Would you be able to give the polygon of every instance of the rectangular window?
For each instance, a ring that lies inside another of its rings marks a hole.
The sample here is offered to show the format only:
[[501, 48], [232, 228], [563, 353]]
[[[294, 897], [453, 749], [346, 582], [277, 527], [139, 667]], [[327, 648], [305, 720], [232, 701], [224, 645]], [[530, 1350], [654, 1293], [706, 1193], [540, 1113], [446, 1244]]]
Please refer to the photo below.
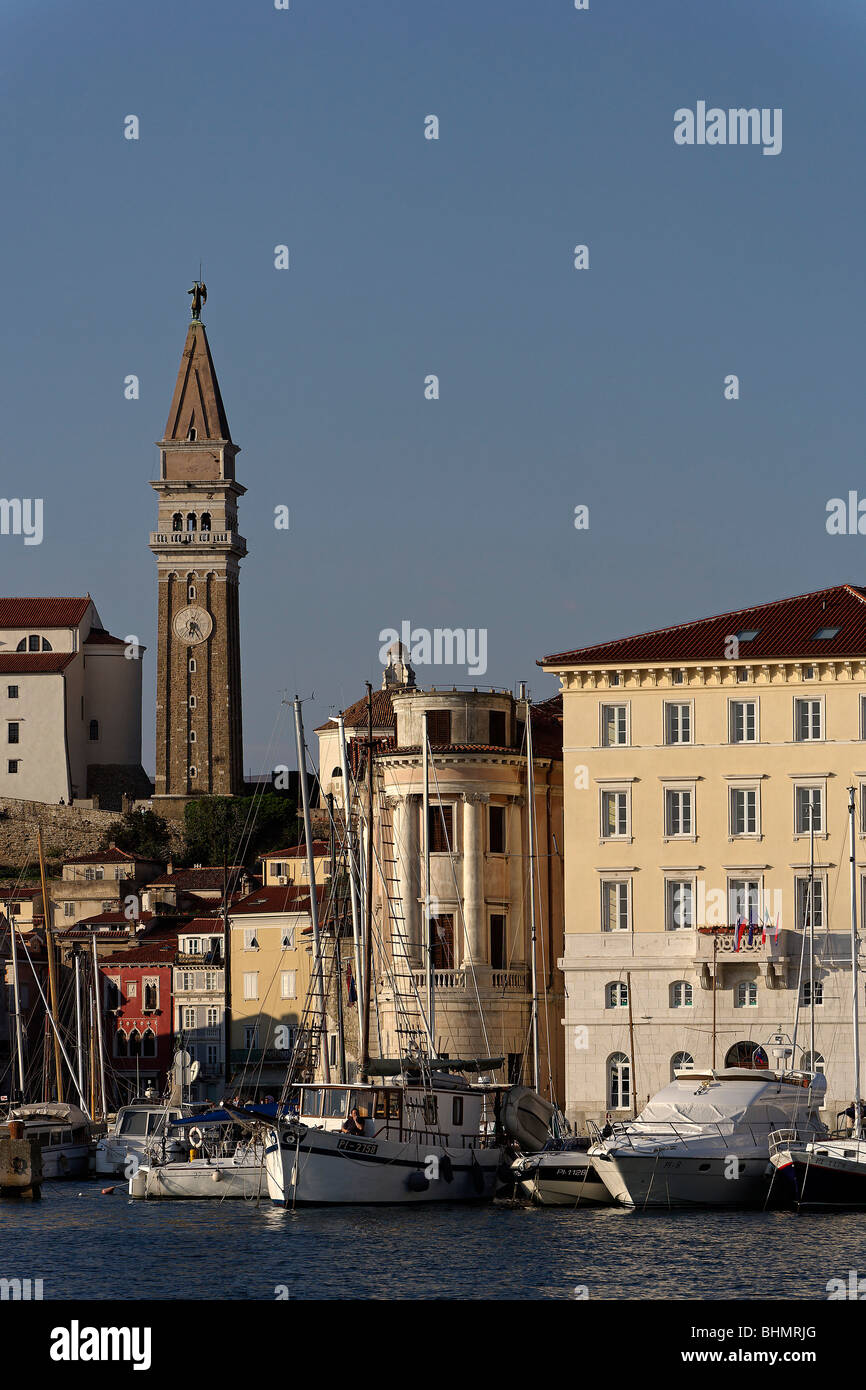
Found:
[[814, 741], [823, 739], [822, 701], [818, 699], [795, 699], [795, 741]]
[[218, 1062], [218, 1049], [216, 1044], [207, 1044], [205, 1048], [206, 1060], [206, 1064], [210, 1067], [216, 1066]]
[[[796, 881], [796, 901], [797, 913], [796, 924], [798, 928], [809, 929], [809, 882], [808, 877], [798, 877]], [[813, 929], [824, 928], [824, 905], [825, 899], [823, 878], [815, 877], [812, 886], [812, 905]]]
[[795, 834], [808, 834], [812, 827], [816, 833], [822, 833], [824, 828], [823, 807], [823, 791], [821, 787], [809, 787], [797, 786], [795, 790]]
[[296, 998], [296, 971], [293, 970], [281, 971], [281, 998], [286, 999], [292, 999]]
[[494, 746], [501, 747], [505, 746], [506, 742], [506, 711], [490, 711], [489, 716], [489, 743]]
[[694, 916], [694, 888], [692, 880], [668, 880], [666, 884], [666, 930], [692, 929], [695, 925]]
[[506, 848], [505, 833], [505, 807], [492, 805], [489, 808], [489, 847], [491, 853], [504, 853]]
[[246, 1025], [244, 1028], [244, 1046], [246, 1050], [254, 1049], [258, 1047], [258, 1025]]
[[219, 1026], [219, 1009], [215, 1006], [209, 1006], [206, 1010], [206, 1026], [209, 1028], [214, 1028]]
[[[244, 928], [244, 950], [254, 950], [258, 949], [258, 943], [256, 931], [254, 927]], [[192, 950], [190, 953], [193, 954]]]
[[665, 703], [665, 740], [668, 745], [687, 744], [692, 743], [691, 708], [690, 703]]
[[735, 993], [735, 1007], [757, 1007], [757, 984], [754, 982], [741, 982], [736, 986]]
[[731, 743], [751, 743], [757, 741], [757, 701], [731, 701], [730, 708], [730, 723], [729, 738]]
[[19, 722], [9, 722], [7, 725], [7, 741], [11, 744], [19, 744]]
[[430, 919], [432, 939], [432, 961], [434, 969], [449, 970], [453, 969], [455, 964], [454, 945], [454, 928], [453, 915], [449, 914], [445, 915], [439, 915]]
[[137, 998], [138, 991], [137, 990], [137, 980], [130, 980], [127, 986], [126, 992], [128, 998]]
[[182, 1010], [182, 1027], [186, 1030], [191, 1030], [196, 1027], [197, 1019], [197, 1010], [193, 1007], [184, 1007]]
[[624, 791], [603, 791], [601, 795], [601, 838], [620, 838], [628, 836], [628, 793]]
[[502, 970], [507, 968], [506, 919], [505, 914], [492, 914], [490, 918], [490, 967], [495, 970]]
[[447, 710], [428, 710], [427, 715], [427, 734], [430, 745], [449, 745], [451, 741], [451, 712]]
[[40, 652], [40, 639], [39, 635], [29, 635], [28, 640], [28, 652]]
[[64, 913], [64, 917], [74, 917], [75, 911], [75, 906], [74, 901], [64, 901], [63, 905]]
[[860, 740], [866, 740], [866, 696], [861, 695], [859, 700], [860, 714]]
[[760, 884], [758, 880], [740, 879], [732, 879], [728, 880], [729, 925], [735, 925], [739, 922], [754, 925], [759, 925]]
[[18, 685], [9, 685], [7, 688], [7, 697], [10, 699], [15, 699], [19, 698], [19, 689]]
[[428, 828], [430, 853], [445, 853], [454, 848], [453, 831], [453, 807], [449, 805], [429, 806], [429, 815]]
[[245, 972], [243, 976], [243, 988], [244, 992], [243, 996], [245, 1000], [254, 1000], [258, 998], [258, 972]]
[[603, 747], [624, 746], [628, 745], [628, 706], [624, 704], [604, 704], [601, 709], [601, 741]]
[[626, 931], [630, 929], [629, 896], [629, 880], [624, 880], [602, 882], [602, 930], [607, 931]]
[[665, 793], [665, 832], [668, 837], [683, 836], [691, 836], [693, 832], [693, 793], [689, 790], [674, 790], [668, 789]]
[[758, 831], [757, 812], [757, 789], [730, 788], [730, 832], [732, 836], [756, 835]]
[[7, 772], [10, 774], [17, 774], [19, 769], [19, 760], [15, 759], [7, 760]]

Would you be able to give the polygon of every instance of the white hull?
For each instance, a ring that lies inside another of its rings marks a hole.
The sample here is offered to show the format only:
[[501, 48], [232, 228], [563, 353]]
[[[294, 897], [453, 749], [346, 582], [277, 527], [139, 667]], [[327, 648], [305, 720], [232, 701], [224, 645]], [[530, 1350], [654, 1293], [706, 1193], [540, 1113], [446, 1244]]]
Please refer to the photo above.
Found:
[[613, 1204], [614, 1199], [595, 1171], [592, 1161], [585, 1152], [565, 1150], [516, 1160], [511, 1169], [522, 1195], [538, 1206], [608, 1206]]
[[[299, 1142], [290, 1130], [282, 1130], [278, 1140], [276, 1131], [268, 1130], [266, 1152], [267, 1187], [271, 1199], [280, 1205], [331, 1204], [364, 1204], [379, 1205], [486, 1200], [492, 1197], [501, 1148], [446, 1147], [432, 1143], [347, 1136], [338, 1131], [308, 1128]], [[426, 1187], [418, 1191], [409, 1186], [410, 1175], [428, 1175]]]
[[727, 1207], [763, 1206], [769, 1190], [772, 1171], [767, 1153], [737, 1154], [738, 1177], [725, 1177], [734, 1170], [727, 1155], [686, 1154], [681, 1151], [676, 1154], [628, 1153], [594, 1154], [593, 1160], [596, 1170], [614, 1201], [623, 1206], [636, 1208]]
[[263, 1165], [260, 1160], [235, 1164], [232, 1159], [199, 1159], [186, 1162], [179, 1161], [154, 1166], [142, 1165], [129, 1181], [129, 1197], [136, 1199], [252, 1199], [266, 1196], [266, 1182]]

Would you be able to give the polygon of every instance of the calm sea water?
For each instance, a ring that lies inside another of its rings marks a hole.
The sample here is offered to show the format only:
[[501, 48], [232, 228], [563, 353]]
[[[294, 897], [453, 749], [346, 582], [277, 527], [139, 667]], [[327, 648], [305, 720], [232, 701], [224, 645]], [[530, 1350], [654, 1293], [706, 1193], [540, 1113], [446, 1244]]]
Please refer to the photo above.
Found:
[[242, 1201], [130, 1202], [121, 1184], [112, 1196], [101, 1196], [100, 1182], [45, 1184], [41, 1203], [0, 1202], [0, 1277], [43, 1278], [45, 1299], [275, 1299], [277, 1286], [285, 1286], [290, 1299], [486, 1299], [569, 1300], [583, 1284], [593, 1300], [826, 1299], [826, 1282], [856, 1269], [866, 1276], [866, 1215], [798, 1215], [794, 1213], [634, 1213], [612, 1209], [577, 1211], [500, 1206], [393, 1209], [311, 1209], [293, 1212]]

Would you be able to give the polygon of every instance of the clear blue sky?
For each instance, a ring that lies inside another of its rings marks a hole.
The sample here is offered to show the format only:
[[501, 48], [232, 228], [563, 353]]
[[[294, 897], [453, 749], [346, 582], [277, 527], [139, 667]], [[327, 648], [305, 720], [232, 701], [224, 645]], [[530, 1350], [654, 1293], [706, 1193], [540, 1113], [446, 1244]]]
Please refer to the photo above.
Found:
[[[157, 456], [189, 315], [187, 292], [202, 259], [209, 295], [205, 319], [246, 487], [240, 524], [250, 546], [241, 581], [246, 767], [261, 771], [281, 692], [316, 693], [307, 728], [379, 683], [378, 632], [390, 626], [487, 628], [489, 685], [529, 678], [538, 698], [557, 688], [533, 664], [542, 654], [843, 581], [866, 581], [866, 538], [827, 535], [826, 500], [866, 486], [864, 439], [864, 163], [866, 18], [861, 0], [595, 1], [582, 13], [568, 0], [298, 0], [282, 13], [268, 0], [40, 0], [5, 0], [0, 25], [2, 494], [45, 498], [44, 544], [0, 536], [0, 590], [5, 594], [92, 593], [109, 628], [145, 641], [144, 764], [153, 770], [156, 575], [147, 540], [154, 523]], [[697, 104], [783, 108], [783, 153], [765, 158], [759, 148], [675, 146], [673, 111]], [[465, 670], [419, 668], [422, 683], [467, 682]], [[573, 270], [572, 247], [590, 245], [590, 270]], [[291, 506], [292, 530], [274, 530], [274, 506]], [[289, 244], [291, 270], [274, 270], [273, 247]], [[426, 374], [440, 375], [441, 400], [423, 399]], [[740, 401], [723, 400], [726, 374], [740, 376]], [[123, 399], [127, 373], [141, 377], [140, 400]], [[574, 530], [574, 507], [590, 506], [590, 531]], [[425, 115], [440, 117], [439, 142], [423, 139]], [[140, 117], [140, 140], [122, 138], [127, 114]], [[287, 740], [267, 760], [294, 762]]]

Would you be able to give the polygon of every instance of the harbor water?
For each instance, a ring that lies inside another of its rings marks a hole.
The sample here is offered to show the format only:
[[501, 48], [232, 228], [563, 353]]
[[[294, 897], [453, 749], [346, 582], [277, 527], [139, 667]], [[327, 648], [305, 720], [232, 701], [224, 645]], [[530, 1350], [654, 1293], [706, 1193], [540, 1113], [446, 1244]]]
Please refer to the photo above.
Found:
[[46, 1183], [41, 1202], [0, 1202], [0, 1278], [42, 1280], [43, 1300], [271, 1300], [515, 1300], [826, 1300], [829, 1280], [847, 1278], [850, 1269], [866, 1272], [866, 1214], [801, 1215], [791, 1212], [678, 1211], [637, 1213], [618, 1209], [534, 1209], [503, 1205], [282, 1210], [265, 1201], [131, 1202], [122, 1183], [112, 1195], [101, 1195], [101, 1182]]

